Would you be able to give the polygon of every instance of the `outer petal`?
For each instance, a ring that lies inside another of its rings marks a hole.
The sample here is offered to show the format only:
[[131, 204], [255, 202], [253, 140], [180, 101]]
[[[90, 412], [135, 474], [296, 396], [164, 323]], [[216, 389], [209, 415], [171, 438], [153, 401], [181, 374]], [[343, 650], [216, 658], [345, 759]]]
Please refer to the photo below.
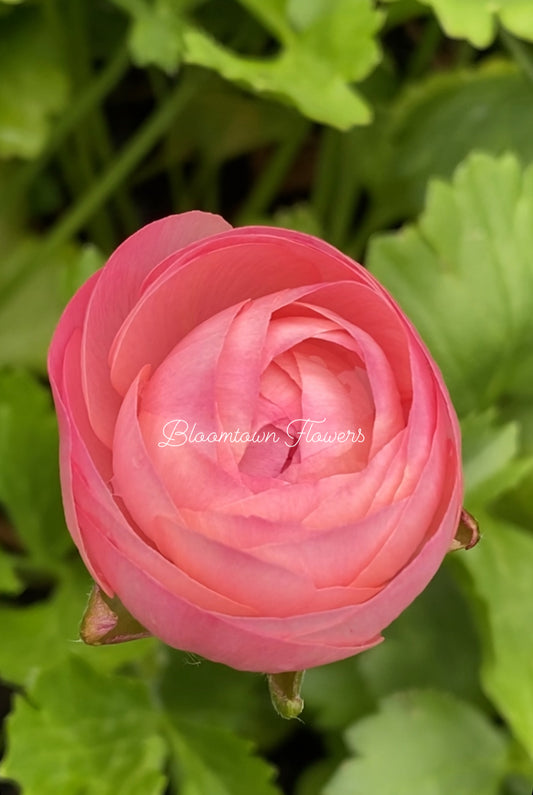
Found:
[[[378, 633], [403, 611], [432, 578], [441, 562], [454, 531], [458, 517], [456, 507], [460, 493], [456, 491], [444, 518], [441, 532], [437, 533], [409, 566], [373, 599], [363, 605], [291, 618], [269, 619], [238, 617], [224, 618], [217, 614], [206, 612], [172, 595], [146, 572], [136, 567], [106, 538], [102, 539], [112, 585], [130, 612], [154, 634], [170, 645], [197, 653], [241, 670], [278, 672], [303, 669], [346, 658], [374, 645], [380, 640]], [[97, 535], [89, 533], [91, 539]]]
[[139, 299], [143, 282], [154, 267], [169, 255], [199, 239], [210, 236], [230, 228], [222, 218], [206, 213], [192, 212], [168, 217], [149, 224], [130, 237], [117, 248], [106, 264], [87, 309], [82, 350], [83, 383], [91, 424], [98, 437], [110, 447], [112, 439], [114, 423], [120, 402], [109, 381], [108, 356], [116, 333], [126, 316]]
[[99, 550], [94, 548], [93, 541], [97, 538], [96, 527], [88, 528], [88, 548], [91, 555], [99, 562], [105, 558], [105, 566], [109, 569], [111, 585], [127, 609], [152, 633], [171, 646], [196, 653], [209, 659], [241, 670], [274, 673], [290, 670], [302, 670], [351, 656], [380, 643], [380, 636], [367, 637], [363, 642], [334, 645], [314, 637], [308, 642], [291, 635], [291, 627], [285, 627], [285, 619], [280, 619], [275, 632], [264, 634], [261, 621], [242, 622], [236, 617], [229, 618], [200, 608], [172, 594], [146, 571], [136, 566], [106, 537], [101, 537]]
[[[238, 303], [288, 289], [344, 279], [357, 279], [359, 274], [353, 262], [328, 246], [329, 255], [319, 256], [305, 236], [283, 230], [265, 228], [237, 229], [213, 236], [189, 246], [166, 260], [158, 274], [146, 282], [131, 314], [121, 311], [125, 319], [113, 347], [113, 359], [121, 362], [120, 375], [114, 378], [115, 386], [123, 395], [142, 366], [149, 363], [156, 369], [173, 346], [199, 324], [221, 311]], [[100, 374], [100, 381], [107, 375], [107, 338], [105, 346], [92, 343], [93, 357], [105, 372]], [[92, 379], [97, 373], [95, 360], [86, 373]], [[119, 330], [118, 314], [114, 309], [113, 328]], [[121, 288], [116, 279], [112, 286], [115, 291]], [[88, 323], [86, 339], [92, 330]]]
[[[97, 272], [83, 285], [67, 306], [54, 333], [48, 356], [48, 370], [59, 426], [60, 460], [60, 471], [62, 494], [66, 520], [68, 528], [90, 573], [95, 576], [85, 551], [79, 529], [75, 510], [71, 468], [72, 454], [72, 413], [64, 382], [65, 359], [70, 344], [74, 351], [74, 358], [79, 360], [79, 353], [81, 341], [81, 330], [87, 306], [101, 272]], [[78, 329], [78, 343], [71, 343]]]

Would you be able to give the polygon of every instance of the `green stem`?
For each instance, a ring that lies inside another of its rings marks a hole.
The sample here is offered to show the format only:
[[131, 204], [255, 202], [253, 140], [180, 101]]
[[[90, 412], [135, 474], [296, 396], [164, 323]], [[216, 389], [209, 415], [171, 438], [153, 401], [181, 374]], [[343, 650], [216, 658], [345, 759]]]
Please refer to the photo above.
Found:
[[[64, 11], [68, 34], [64, 39], [64, 48], [75, 92], [83, 92], [91, 80], [93, 71], [91, 45], [88, 38], [88, 24], [85, 4], [84, 0], [70, 0]], [[94, 144], [96, 137], [95, 133], [97, 112], [100, 106], [95, 106], [84, 124], [80, 124], [74, 129], [72, 139], [71, 170], [76, 178], [72, 197], [73, 201], [86, 192], [96, 177], [98, 169], [98, 159]], [[88, 234], [101, 249], [106, 250], [112, 247], [115, 238], [111, 214], [100, 209], [88, 222]]]
[[529, 48], [518, 40], [502, 27], [499, 29], [499, 36], [504, 46], [524, 73], [529, 80], [533, 81], [533, 57]]
[[[168, 184], [173, 210], [178, 213], [189, 209], [193, 206], [188, 200], [188, 187], [186, 186], [181, 162], [177, 159], [178, 147], [178, 131], [174, 128], [170, 128], [165, 137], [162, 148], [165, 170], [165, 174]], [[162, 102], [168, 94], [168, 81], [159, 69], [154, 69], [148, 71], [153, 92], [158, 102]]]
[[456, 48], [456, 53], [454, 65], [456, 69], [466, 69], [472, 66], [479, 52], [466, 40], [457, 43]]
[[330, 128], [323, 128], [322, 135], [311, 195], [311, 200], [315, 214], [323, 229], [327, 229], [329, 225], [329, 213], [334, 198], [335, 188], [339, 173], [339, 132]]
[[[88, 161], [93, 171], [108, 167], [114, 159], [115, 155], [106, 117], [100, 102], [93, 107], [86, 124], [76, 128], [76, 134], [80, 137], [82, 145], [88, 156]], [[78, 69], [80, 84], [84, 86], [93, 78], [94, 65], [88, 31], [87, 9], [85, 0], [70, 0], [69, 5], [72, 10], [72, 43], [76, 46], [73, 54], [74, 66]], [[124, 185], [120, 185], [114, 200], [124, 231], [128, 233], [138, 227], [139, 221], [132, 201]], [[101, 230], [107, 234], [108, 244], [102, 244], [102, 249], [110, 248], [117, 236], [113, 228], [110, 213], [101, 211], [95, 217]]]
[[414, 50], [413, 54], [409, 61], [407, 68], [407, 79], [413, 80], [424, 74], [434, 58], [442, 38], [442, 34], [440, 26], [435, 18], [430, 17], [427, 21], [421, 38]]
[[40, 249], [29, 257], [25, 253], [17, 258], [16, 263], [9, 261], [6, 265], [7, 272], [16, 265], [16, 271], [11, 279], [7, 281], [0, 297], [0, 304], [8, 299], [23, 281], [28, 273], [41, 261], [45, 261], [53, 251], [63, 244], [79, 231], [132, 171], [166, 131], [177, 113], [184, 107], [191, 97], [195, 85], [189, 80], [184, 86], [180, 82], [162, 105], [157, 108], [119, 154], [111, 166], [58, 222], [46, 237]]
[[381, 229], [385, 228], [393, 222], [395, 218], [372, 202], [366, 211], [363, 217], [357, 225], [357, 229], [350, 239], [345, 245], [343, 250], [351, 257], [360, 262], [364, 262], [365, 258], [365, 250], [370, 236]]
[[334, 211], [330, 218], [328, 233], [328, 239], [336, 246], [342, 248], [345, 242], [348, 231], [353, 220], [355, 210], [360, 194], [360, 185], [358, 165], [359, 149], [359, 140], [358, 131], [356, 130], [352, 133], [344, 133], [339, 140], [339, 154], [342, 167], [339, 171], [334, 194], [332, 198], [332, 207]]
[[268, 208], [278, 191], [302, 144], [309, 130], [309, 123], [304, 118], [298, 118], [292, 135], [278, 147], [263, 170], [261, 176], [248, 196], [239, 214], [237, 223], [242, 224], [263, 214]]
[[29, 186], [63, 144], [65, 140], [77, 126], [101, 101], [114, 87], [123, 76], [129, 64], [126, 48], [122, 46], [102, 71], [89, 85], [86, 89], [70, 106], [68, 110], [56, 125], [47, 145], [38, 158], [28, 163], [19, 173], [17, 178], [10, 186], [9, 200], [11, 208], [24, 196]]
[[189, 181], [190, 185], [190, 192], [194, 199], [194, 203], [211, 212], [218, 212], [218, 200], [216, 179], [217, 171], [217, 164], [210, 158], [203, 153], [192, 177]]

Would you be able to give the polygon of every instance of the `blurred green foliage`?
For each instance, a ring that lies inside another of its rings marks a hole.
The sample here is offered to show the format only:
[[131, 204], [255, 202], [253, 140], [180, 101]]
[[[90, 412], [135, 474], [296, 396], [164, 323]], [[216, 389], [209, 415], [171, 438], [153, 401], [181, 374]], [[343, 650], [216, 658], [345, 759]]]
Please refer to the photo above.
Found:
[[[52, 0], [0, 0], [0, 676], [11, 699], [2, 731], [1, 793], [14, 781], [24, 795], [275, 795], [363, 795], [388, 794], [529, 795], [533, 781], [533, 400], [533, 11], [529, 0]], [[127, 234], [158, 216], [195, 208], [220, 212], [232, 223], [270, 223], [318, 234], [366, 263], [411, 317], [444, 373], [462, 423], [468, 508], [481, 519], [482, 539], [474, 550], [452, 554], [427, 590], [386, 632], [387, 642], [357, 657], [306, 673], [304, 723], [279, 721], [269, 706], [264, 677], [237, 672], [166, 648], [152, 639], [115, 647], [87, 648], [77, 641], [78, 623], [91, 585], [64, 526], [57, 469], [57, 428], [45, 375], [45, 357], [51, 333], [68, 298]]]

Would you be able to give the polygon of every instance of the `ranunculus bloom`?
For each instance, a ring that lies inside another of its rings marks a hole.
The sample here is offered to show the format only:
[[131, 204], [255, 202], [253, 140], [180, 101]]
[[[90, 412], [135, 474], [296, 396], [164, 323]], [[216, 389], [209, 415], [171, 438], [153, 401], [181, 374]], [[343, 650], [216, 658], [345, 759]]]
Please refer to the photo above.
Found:
[[93, 578], [108, 595], [115, 595], [141, 624], [168, 644], [241, 669], [274, 673], [299, 670], [348, 657], [378, 643], [381, 631], [419, 594], [435, 573], [451, 543], [459, 522], [462, 500], [459, 433], [455, 413], [437, 367], [410, 322], [379, 283], [359, 265], [319, 239], [283, 229], [260, 227], [232, 229], [218, 216], [194, 212], [154, 221], [129, 238], [76, 294], [64, 312], [52, 342], [48, 364], [60, 423], [62, 488], [68, 527]]

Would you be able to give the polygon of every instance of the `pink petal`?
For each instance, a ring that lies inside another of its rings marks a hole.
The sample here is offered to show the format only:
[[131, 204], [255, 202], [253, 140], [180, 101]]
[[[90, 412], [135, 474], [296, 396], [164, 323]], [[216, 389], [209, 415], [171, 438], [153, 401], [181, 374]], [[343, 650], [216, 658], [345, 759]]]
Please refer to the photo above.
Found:
[[107, 363], [108, 355], [116, 333], [131, 309], [139, 299], [143, 281], [153, 268], [169, 255], [195, 241], [228, 229], [229, 225], [220, 217], [206, 213], [192, 212], [167, 217], [147, 225], [127, 239], [111, 256], [101, 274], [88, 305], [82, 347], [82, 365], [84, 390], [91, 424], [97, 436], [110, 447], [114, 424], [120, 403], [119, 398], [110, 383]]
[[61, 487], [66, 521], [68, 528], [90, 573], [95, 576], [84, 548], [76, 517], [72, 484], [71, 458], [72, 454], [72, 413], [68, 396], [65, 392], [64, 375], [64, 362], [67, 350], [72, 349], [79, 360], [79, 342], [76, 350], [76, 329], [80, 337], [87, 305], [101, 273], [99, 272], [93, 275], [78, 291], [64, 310], [51, 342], [48, 357], [48, 372], [58, 419], [59, 433]]
[[[349, 645], [332, 645], [315, 638], [309, 643], [283, 628], [287, 619], [283, 618], [273, 624], [271, 619], [266, 622], [260, 619], [243, 621], [243, 617], [227, 617], [203, 609], [170, 592], [145, 569], [139, 568], [105, 536], [88, 533], [88, 543], [91, 555], [109, 570], [113, 590], [119, 594], [124, 605], [150, 632], [171, 646], [189, 651], [240, 670], [275, 673], [290, 670], [301, 670], [350, 656], [374, 645], [381, 640], [374, 635], [361, 642], [352, 641]], [[98, 538], [99, 545], [93, 545]]]
[[[206, 609], [219, 610], [233, 615], [246, 614], [254, 611], [247, 605], [240, 605], [224, 596], [213, 592], [196, 582], [168, 561], [150, 545], [145, 535], [136, 532], [133, 523], [123, 515], [107, 484], [103, 481], [76, 426], [72, 424], [70, 428], [70, 451], [68, 480], [73, 496], [73, 509], [80, 542], [78, 546], [91, 573], [98, 584], [112, 597], [114, 590], [105, 560], [92, 552], [103, 546], [106, 538], [125, 555], [130, 559], [131, 565], [143, 568], [171, 592], [190, 599]], [[147, 496], [143, 489], [142, 495]]]
[[[205, 320], [234, 304], [292, 288], [306, 287], [301, 294], [309, 291], [307, 285], [342, 278], [355, 278], [358, 272], [353, 262], [327, 246], [328, 255], [319, 255], [307, 237], [286, 230], [248, 227], [219, 234], [193, 245], [162, 263], [144, 284], [142, 294], [128, 304], [128, 309], [133, 308], [131, 315], [121, 311], [121, 319], [114, 313], [113, 328], [118, 333], [112, 349], [113, 364], [112, 379], [116, 390], [123, 395], [142, 366], [149, 364], [156, 368], [170, 350], [192, 329]], [[110, 345], [104, 351], [100, 348], [96, 353], [105, 354], [102, 361], [106, 361]], [[119, 278], [109, 288], [119, 289]]]

